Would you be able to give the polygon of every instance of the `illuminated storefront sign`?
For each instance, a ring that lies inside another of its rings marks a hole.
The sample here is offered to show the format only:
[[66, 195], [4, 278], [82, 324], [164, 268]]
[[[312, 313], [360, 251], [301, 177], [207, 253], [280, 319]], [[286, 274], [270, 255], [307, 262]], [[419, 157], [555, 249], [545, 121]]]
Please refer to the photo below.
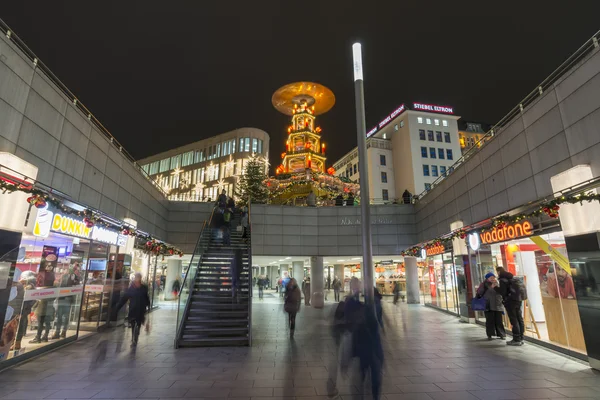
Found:
[[529, 236], [533, 235], [533, 225], [528, 221], [503, 226], [502, 228], [495, 227], [491, 230], [479, 234], [480, 240], [482, 244], [488, 244]]
[[443, 254], [445, 251], [445, 247], [441, 244], [439, 244], [437, 245], [425, 248], [427, 257], [428, 256], [432, 256], [440, 254]]
[[122, 245], [124, 238], [116, 231], [104, 228], [96, 225], [91, 228], [87, 227], [82, 218], [64, 215], [56, 211], [51, 211], [46, 208], [38, 209], [38, 211], [33, 231], [34, 236], [47, 238], [50, 232], [56, 232], [87, 239], [91, 239], [97, 241], [114, 245]]
[[470, 248], [474, 251], [476, 251], [480, 248], [481, 242], [480, 238], [478, 233], [475, 232], [468, 235], [468, 243]]
[[441, 113], [452, 114], [454, 113], [452, 107], [426, 104], [418, 103], [413, 103], [413, 109], [415, 110], [424, 111], [428, 111]]

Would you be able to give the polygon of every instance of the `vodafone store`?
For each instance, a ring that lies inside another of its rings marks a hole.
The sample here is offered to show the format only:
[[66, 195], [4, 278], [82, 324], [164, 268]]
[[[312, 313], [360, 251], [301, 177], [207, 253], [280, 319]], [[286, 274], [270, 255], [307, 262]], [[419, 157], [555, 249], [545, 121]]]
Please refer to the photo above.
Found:
[[[559, 225], [547, 226], [524, 220], [519, 222], [489, 229], [483, 232], [479, 231], [470, 232], [467, 237], [473, 278], [473, 288], [477, 288], [487, 273], [492, 272], [497, 275], [500, 267], [511, 273], [524, 284], [527, 290], [527, 300], [523, 302], [522, 311], [525, 323], [525, 336], [534, 341], [539, 341], [563, 351], [582, 357], [586, 355], [586, 347], [578, 305], [579, 298], [587, 298], [592, 292], [596, 292], [597, 288], [591, 286], [589, 294], [576, 291], [574, 282], [578, 277], [568, 254], [564, 235]], [[475, 312], [476, 320], [481, 323], [485, 322], [484, 312]], [[506, 330], [511, 329], [508, 319], [505, 315], [504, 323]]]

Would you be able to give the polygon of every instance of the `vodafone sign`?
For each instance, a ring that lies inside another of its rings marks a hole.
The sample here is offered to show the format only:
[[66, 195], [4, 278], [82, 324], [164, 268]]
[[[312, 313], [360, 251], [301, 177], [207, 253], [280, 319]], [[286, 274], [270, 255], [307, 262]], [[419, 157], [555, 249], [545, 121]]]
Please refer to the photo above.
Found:
[[[530, 236], [533, 234], [533, 227], [530, 221], [525, 221], [517, 223], [503, 226], [502, 228], [496, 227], [489, 231], [479, 233], [479, 237], [481, 244], [490, 244], [523, 237]], [[474, 243], [471, 245], [471, 238], [468, 238], [472, 248]]]

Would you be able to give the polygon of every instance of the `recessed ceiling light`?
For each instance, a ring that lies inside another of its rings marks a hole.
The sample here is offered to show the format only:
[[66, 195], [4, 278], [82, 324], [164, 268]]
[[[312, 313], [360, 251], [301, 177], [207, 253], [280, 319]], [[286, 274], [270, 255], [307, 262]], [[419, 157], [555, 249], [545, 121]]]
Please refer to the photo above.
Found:
[[337, 262], [343, 262], [346, 260], [340, 259], [342, 260], [337, 260]]
[[352, 260], [359, 260], [363, 257], [354, 257], [356, 258], [352, 258]]
[[284, 261], [284, 259], [279, 259], [281, 260], [277, 260], [280, 262]]
[[284, 259], [288, 260], [292, 258], [291, 257], [287, 257]]

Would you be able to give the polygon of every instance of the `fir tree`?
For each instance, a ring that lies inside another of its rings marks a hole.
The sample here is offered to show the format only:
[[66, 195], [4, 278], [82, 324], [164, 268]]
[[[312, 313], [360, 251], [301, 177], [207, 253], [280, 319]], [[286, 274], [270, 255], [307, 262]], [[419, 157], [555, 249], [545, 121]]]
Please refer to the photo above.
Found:
[[266, 204], [270, 193], [264, 182], [268, 178], [265, 172], [265, 163], [254, 156], [247, 161], [237, 186], [236, 194], [241, 202], [245, 204], [247, 203], [249, 198], [251, 198], [252, 203]]

